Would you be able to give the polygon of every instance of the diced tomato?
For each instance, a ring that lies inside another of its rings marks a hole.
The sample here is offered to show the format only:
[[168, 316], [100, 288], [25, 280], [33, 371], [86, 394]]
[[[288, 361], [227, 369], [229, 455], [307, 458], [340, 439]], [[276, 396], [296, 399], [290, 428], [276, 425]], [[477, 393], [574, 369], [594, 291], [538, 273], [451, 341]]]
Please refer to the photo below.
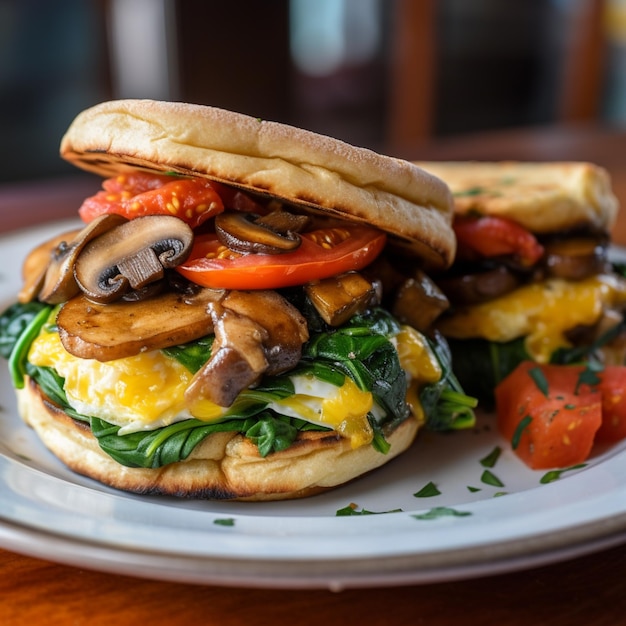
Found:
[[206, 287], [225, 289], [273, 289], [304, 284], [313, 280], [325, 278], [349, 271], [362, 269], [377, 257], [385, 245], [386, 235], [377, 229], [359, 225], [347, 225], [336, 228], [327, 228], [313, 231], [301, 235], [301, 245], [294, 251], [281, 254], [250, 254], [242, 255], [231, 251], [220, 243], [216, 236], [211, 234], [197, 236], [189, 260], [175, 269], [191, 281]]
[[85, 200], [79, 210], [79, 215], [85, 222], [89, 222], [101, 214], [114, 213], [122, 215], [129, 219], [146, 215], [160, 214], [173, 215], [185, 221], [194, 229], [208, 219], [223, 211], [224, 205], [217, 189], [217, 185], [206, 179], [194, 178], [183, 178], [137, 172], [130, 174], [125, 174], [104, 181], [103, 190]]
[[457, 238], [460, 258], [487, 257], [493, 257], [507, 255], [513, 255], [524, 265], [531, 266], [537, 262], [543, 254], [544, 250], [533, 234], [517, 223], [505, 218], [493, 216], [457, 216], [454, 221], [453, 226]]
[[626, 438], [626, 366], [607, 366], [599, 375], [601, 381], [599, 386], [602, 396], [602, 424], [596, 435], [595, 441], [599, 443], [614, 443]]
[[596, 387], [581, 383], [581, 375], [585, 370], [585, 366], [551, 365], [540, 365], [525, 360], [495, 388], [497, 420], [500, 432], [512, 445], [516, 453], [530, 468], [537, 469], [564, 468], [584, 462], [591, 451], [596, 433], [602, 422], [602, 396]]

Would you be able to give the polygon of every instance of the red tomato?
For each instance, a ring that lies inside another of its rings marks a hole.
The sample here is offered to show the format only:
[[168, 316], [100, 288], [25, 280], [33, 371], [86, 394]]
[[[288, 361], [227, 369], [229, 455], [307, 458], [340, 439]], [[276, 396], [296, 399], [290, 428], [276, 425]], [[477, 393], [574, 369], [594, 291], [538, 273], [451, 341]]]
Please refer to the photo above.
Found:
[[206, 287], [243, 290], [254, 289], [273, 289], [304, 284], [313, 280], [325, 278], [349, 271], [361, 269], [373, 261], [383, 249], [387, 235], [371, 227], [356, 225], [336, 228], [326, 228], [302, 234], [302, 243], [296, 251], [280, 254], [253, 254], [241, 255], [231, 251], [220, 243], [214, 234], [197, 236], [189, 260], [175, 269], [191, 281]]
[[224, 210], [224, 205], [217, 191], [217, 186], [207, 179], [193, 178], [182, 178], [138, 172], [104, 180], [103, 190], [85, 200], [79, 210], [80, 217], [87, 223], [103, 213], [115, 213], [131, 219], [145, 215], [160, 214], [173, 215], [185, 221], [193, 228]]
[[602, 397], [597, 388], [580, 384], [580, 375], [586, 369], [582, 366], [552, 365], [540, 365], [525, 360], [495, 388], [497, 420], [500, 432], [512, 445], [517, 455], [532, 469], [564, 468], [584, 462], [588, 456], [594, 443], [594, 437], [602, 422]]
[[543, 254], [544, 250], [532, 233], [514, 221], [500, 217], [488, 216], [475, 217], [471, 216], [457, 216], [454, 221], [453, 226], [459, 246], [459, 255], [463, 257], [492, 257], [506, 255], [514, 255], [525, 265], [530, 266], [537, 262]]
[[614, 443], [626, 438], [626, 367], [620, 366], [608, 366], [598, 375], [601, 379], [599, 386], [602, 396], [602, 424], [596, 435], [595, 442], [604, 443]]

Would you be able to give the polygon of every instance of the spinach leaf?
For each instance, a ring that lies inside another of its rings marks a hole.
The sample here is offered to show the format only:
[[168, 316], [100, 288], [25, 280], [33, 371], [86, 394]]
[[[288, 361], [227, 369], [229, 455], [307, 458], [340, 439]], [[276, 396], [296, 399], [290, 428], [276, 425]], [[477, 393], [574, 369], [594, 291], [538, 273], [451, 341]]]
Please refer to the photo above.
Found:
[[[340, 372], [350, 377], [362, 391], [371, 391], [376, 401], [389, 415], [391, 420], [405, 419], [409, 412], [406, 397], [407, 384], [405, 372], [401, 367], [396, 350], [389, 338], [398, 332], [400, 328], [396, 320], [388, 313], [381, 309], [372, 309], [364, 313], [356, 315], [346, 324], [340, 328], [316, 334], [303, 348], [302, 362], [327, 373]], [[328, 380], [322, 376], [322, 380]]]
[[477, 399], [466, 394], [452, 369], [452, 355], [447, 342], [440, 333], [436, 333], [428, 340], [430, 346], [438, 360], [443, 373], [439, 381], [425, 386], [420, 393], [420, 402], [426, 416], [426, 427], [432, 430], [448, 430], [468, 428], [475, 424], [475, 415], [473, 410], [477, 405]]
[[261, 456], [264, 457], [273, 452], [277, 452], [287, 449], [293, 442], [297, 436], [299, 430], [291, 423], [290, 419], [283, 416], [277, 417], [273, 417], [270, 411], [259, 414], [253, 425], [245, 430], [245, 435], [255, 443]]
[[178, 361], [192, 373], [196, 373], [210, 357], [211, 353], [211, 349], [214, 339], [214, 335], [209, 335], [182, 345], [164, 348], [162, 352]]
[[448, 339], [448, 343], [456, 377], [461, 387], [468, 390], [479, 399], [485, 408], [492, 408], [494, 403], [493, 390], [519, 363], [530, 358], [525, 348], [524, 338], [520, 338], [509, 342], [500, 343], [479, 339], [458, 340]]
[[0, 316], [0, 356], [8, 360], [22, 334], [43, 309], [52, 310], [49, 306], [39, 302], [31, 302], [23, 304], [21, 303], [16, 303], [8, 307]]
[[[302, 421], [280, 416], [268, 410], [257, 416], [244, 419], [234, 418], [219, 422], [208, 423], [197, 419], [190, 419], [174, 423], [154, 431], [140, 431], [119, 436], [120, 428], [96, 417], [90, 419], [92, 432], [98, 440], [100, 447], [120, 464], [131, 467], [157, 468], [168, 464], [186, 459], [196, 446], [209, 435], [221, 432], [240, 432], [257, 443], [261, 456], [266, 456], [272, 452], [283, 450], [291, 445], [299, 432]], [[317, 430], [328, 430], [319, 426]]]

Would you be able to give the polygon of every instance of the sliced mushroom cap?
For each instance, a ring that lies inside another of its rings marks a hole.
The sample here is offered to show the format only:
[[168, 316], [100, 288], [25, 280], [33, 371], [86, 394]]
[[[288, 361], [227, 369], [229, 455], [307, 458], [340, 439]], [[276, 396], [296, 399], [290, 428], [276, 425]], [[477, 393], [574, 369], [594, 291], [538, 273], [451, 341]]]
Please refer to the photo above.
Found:
[[213, 322], [207, 311], [207, 306], [223, 297], [223, 291], [201, 288], [190, 294], [169, 291], [158, 295], [146, 301], [99, 304], [94, 303], [81, 294], [66, 302], [60, 310], [56, 320], [61, 341], [67, 351], [80, 358], [108, 361], [133, 356], [141, 352], [160, 349], [189, 342], [213, 332]]
[[255, 221], [256, 215], [233, 211], [225, 211], [215, 217], [215, 230], [220, 241], [231, 250], [244, 253], [278, 254], [295, 250], [300, 246], [301, 240], [298, 234], [293, 230], [288, 229], [283, 232], [279, 231], [269, 223], [264, 223], [259, 219]]
[[193, 240], [193, 232], [189, 226], [177, 217], [165, 215], [152, 215], [136, 218], [118, 226], [90, 242], [78, 257], [75, 264], [74, 273], [77, 284], [89, 299], [101, 303], [113, 302], [132, 290], [140, 290], [150, 283], [161, 280], [164, 275], [164, 269], [175, 267], [186, 260], [190, 253]]
[[308, 338], [308, 329], [306, 321], [299, 311], [275, 291], [229, 291], [219, 303], [213, 303], [208, 306], [214, 322], [215, 336], [211, 358], [195, 375], [185, 394], [186, 403], [192, 408], [199, 400], [207, 399], [221, 406], [230, 406], [240, 392], [258, 381], [264, 374], [273, 375], [292, 369], [299, 361], [303, 344]]
[[453, 305], [458, 306], [478, 304], [492, 300], [511, 292], [521, 284], [520, 276], [503, 265], [478, 271], [470, 272], [456, 276], [442, 277], [437, 283]]
[[23, 285], [18, 295], [18, 301], [22, 303], [29, 302], [37, 298], [43, 285], [47, 270], [51, 262], [51, 256], [55, 250], [60, 245], [66, 245], [66, 242], [73, 240], [80, 231], [79, 229], [68, 232], [56, 236], [49, 240], [42, 243], [30, 251], [24, 261], [22, 268]]
[[91, 241], [112, 229], [128, 221], [123, 216], [115, 214], [105, 214], [96, 218], [76, 234], [73, 238], [62, 241], [52, 250], [49, 263], [39, 295], [41, 301], [51, 304], [57, 304], [67, 301], [80, 291], [74, 276], [74, 266], [79, 255], [87, 244]]
[[607, 237], [600, 237], [582, 236], [578, 237], [552, 241], [545, 244], [545, 264], [547, 272], [551, 276], [568, 280], [581, 280], [592, 275], [600, 273], [607, 268]]
[[414, 276], [406, 280], [398, 290], [391, 312], [403, 323], [409, 324], [419, 331], [427, 331], [438, 316], [449, 307], [449, 301], [439, 287], [421, 270], [417, 270]]
[[374, 285], [356, 272], [349, 272], [340, 275], [309, 283], [304, 286], [305, 293], [325, 322], [331, 326], [339, 326], [347, 322], [349, 318], [376, 302], [377, 295]]

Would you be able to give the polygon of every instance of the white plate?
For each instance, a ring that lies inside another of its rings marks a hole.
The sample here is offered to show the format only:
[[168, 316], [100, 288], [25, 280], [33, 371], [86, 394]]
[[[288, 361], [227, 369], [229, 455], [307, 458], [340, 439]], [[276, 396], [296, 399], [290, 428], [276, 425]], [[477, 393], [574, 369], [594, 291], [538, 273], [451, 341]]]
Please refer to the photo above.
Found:
[[[564, 473], [559, 480], [546, 484], [539, 483], [545, 472], [533, 472], [519, 462], [495, 432], [489, 416], [482, 417], [476, 430], [446, 434], [422, 433], [411, 450], [375, 473], [329, 493], [299, 501], [271, 503], [230, 503], [135, 496], [110, 489], [71, 473], [51, 455], [18, 417], [6, 366], [0, 365], [0, 544], [7, 549], [65, 563], [106, 571], [169, 580], [211, 584], [284, 588], [343, 588], [442, 581], [514, 570], [568, 558], [626, 541], [626, 443], [595, 453], [585, 468]], [[20, 265], [25, 252], [44, 239], [71, 227], [65, 222], [0, 237], [0, 308], [11, 304], [20, 285]], [[485, 468], [480, 461], [498, 445], [503, 451], [491, 471], [504, 485], [493, 486], [481, 481]], [[335, 512], [351, 504], [378, 514], [342, 517]], [[423, 520], [418, 516], [443, 506], [458, 514]], [[441, 495], [417, 498], [413, 495], [432, 480]]]

